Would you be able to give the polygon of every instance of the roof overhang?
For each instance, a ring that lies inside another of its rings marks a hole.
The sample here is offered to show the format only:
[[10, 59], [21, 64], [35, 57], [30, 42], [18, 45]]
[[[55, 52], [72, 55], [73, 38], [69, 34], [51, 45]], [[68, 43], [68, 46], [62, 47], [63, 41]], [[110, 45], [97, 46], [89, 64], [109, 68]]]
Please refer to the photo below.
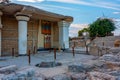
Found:
[[40, 9], [30, 6], [22, 5], [21, 4], [9, 3], [6, 4], [0, 3], [0, 10], [4, 13], [2, 14], [9, 15], [13, 15], [13, 16], [17, 13], [19, 12], [20, 13], [31, 15], [31, 18], [36, 19], [42, 19], [54, 21], [59, 21], [64, 20], [70, 22], [74, 21], [73, 20], [73, 17], [69, 16], [66, 16], [54, 13], [50, 12]]

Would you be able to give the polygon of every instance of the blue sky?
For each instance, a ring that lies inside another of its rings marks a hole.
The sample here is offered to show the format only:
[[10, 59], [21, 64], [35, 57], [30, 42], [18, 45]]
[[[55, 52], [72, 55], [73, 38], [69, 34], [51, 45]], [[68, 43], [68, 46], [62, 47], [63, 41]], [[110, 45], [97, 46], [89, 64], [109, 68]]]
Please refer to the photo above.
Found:
[[[70, 31], [69, 30], [69, 35], [73, 37], [73, 36], [77, 36], [78, 29], [79, 30], [83, 28], [88, 26], [87, 25], [91, 23], [96, 20], [96, 19], [100, 17], [104, 17], [111, 18], [119, 22], [120, 20], [120, 0], [9, 0], [12, 2], [22, 4], [33, 6], [41, 9], [56, 13], [65, 15], [70, 16], [71, 16], [75, 19], [74, 20], [69, 29]], [[120, 34], [120, 29], [118, 29], [114, 32], [117, 34]], [[118, 24], [119, 26], [119, 23]]]

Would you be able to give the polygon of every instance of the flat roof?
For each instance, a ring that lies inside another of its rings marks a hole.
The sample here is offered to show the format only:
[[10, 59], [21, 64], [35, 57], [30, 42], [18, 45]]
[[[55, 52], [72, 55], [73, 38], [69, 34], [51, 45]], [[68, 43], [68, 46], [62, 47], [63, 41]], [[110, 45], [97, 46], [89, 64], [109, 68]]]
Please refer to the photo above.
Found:
[[31, 18], [38, 19], [45, 19], [43, 18], [47, 19], [51, 19], [53, 21], [57, 21], [64, 20], [70, 22], [74, 21], [73, 20], [73, 17], [69, 16], [67, 16], [63, 15], [50, 12], [40, 9], [36, 8], [32, 6], [25, 5], [13, 3], [0, 3], [0, 10], [4, 13], [2, 14], [9, 15], [14, 15], [18, 12], [20, 12], [24, 14], [27, 14], [32, 15]]

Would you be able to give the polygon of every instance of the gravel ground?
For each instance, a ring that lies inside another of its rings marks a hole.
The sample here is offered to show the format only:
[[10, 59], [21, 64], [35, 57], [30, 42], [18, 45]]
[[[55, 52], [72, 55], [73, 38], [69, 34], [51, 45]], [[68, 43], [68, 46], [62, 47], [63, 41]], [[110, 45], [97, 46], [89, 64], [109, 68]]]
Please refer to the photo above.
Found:
[[[73, 57], [72, 53], [69, 53], [57, 52], [57, 56], [56, 61], [63, 63], [63, 65], [68, 65], [70, 63], [77, 62], [75, 61], [79, 62], [86, 61], [94, 58], [95, 57], [91, 55], [79, 54], [75, 54], [75, 57]], [[28, 62], [28, 56], [26, 56], [14, 57], [14, 58], [10, 56], [8, 57], [0, 57], [0, 66], [15, 65], [17, 65], [19, 67], [28, 66], [29, 65]], [[49, 62], [50, 61], [54, 61], [54, 53], [53, 52], [49, 53], [51, 52], [38, 52], [37, 54], [33, 55], [31, 55], [31, 66], [33, 66], [37, 64], [38, 63], [45, 61]]]

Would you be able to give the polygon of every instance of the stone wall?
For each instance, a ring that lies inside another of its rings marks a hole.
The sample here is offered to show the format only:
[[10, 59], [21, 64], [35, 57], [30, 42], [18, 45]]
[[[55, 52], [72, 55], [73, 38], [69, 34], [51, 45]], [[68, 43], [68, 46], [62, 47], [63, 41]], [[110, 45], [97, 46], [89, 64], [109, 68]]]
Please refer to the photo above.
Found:
[[79, 40], [75, 41], [70, 41], [69, 46], [70, 44], [70, 48], [74, 46], [75, 47], [85, 47], [85, 41], [83, 40]]
[[12, 55], [10, 53], [12, 52], [12, 48], [15, 48], [15, 53], [17, 53], [18, 49], [18, 27], [16, 26], [18, 26], [16, 18], [11, 16], [5, 16], [3, 17], [2, 15], [2, 22], [3, 26], [2, 31], [2, 55]]
[[28, 44], [27, 42], [28, 46], [28, 51], [30, 48], [31, 52], [33, 52], [35, 46], [36, 50], [37, 49], [38, 35], [38, 24], [39, 24], [38, 20], [30, 20], [28, 23]]
[[89, 46], [89, 51], [90, 49], [89, 54], [96, 55], [101, 55], [105, 54], [110, 50], [108, 49], [114, 47], [114, 44], [115, 40], [120, 39], [120, 36], [109, 36], [105, 37], [98, 37], [92, 41], [92, 42]]
[[[12, 53], [12, 48], [14, 48], [16, 56], [18, 53], [18, 22], [14, 16], [2, 16], [2, 22], [3, 26], [2, 31], [2, 56], [11, 55]], [[32, 52], [34, 47], [34, 45], [37, 49], [37, 44], [38, 30], [38, 21], [36, 20], [30, 20], [28, 23], [28, 44], [27, 42], [28, 46], [28, 50], [29, 48]]]
[[114, 47], [114, 44], [115, 40], [120, 39], [120, 36], [108, 36], [106, 37], [97, 37], [94, 41], [96, 45], [100, 45], [101, 47], [103, 45], [103, 41], [105, 46], [109, 46]]
[[59, 29], [58, 24], [59, 23], [55, 22], [53, 24], [53, 31], [52, 29], [53, 33], [53, 47], [59, 47]]

